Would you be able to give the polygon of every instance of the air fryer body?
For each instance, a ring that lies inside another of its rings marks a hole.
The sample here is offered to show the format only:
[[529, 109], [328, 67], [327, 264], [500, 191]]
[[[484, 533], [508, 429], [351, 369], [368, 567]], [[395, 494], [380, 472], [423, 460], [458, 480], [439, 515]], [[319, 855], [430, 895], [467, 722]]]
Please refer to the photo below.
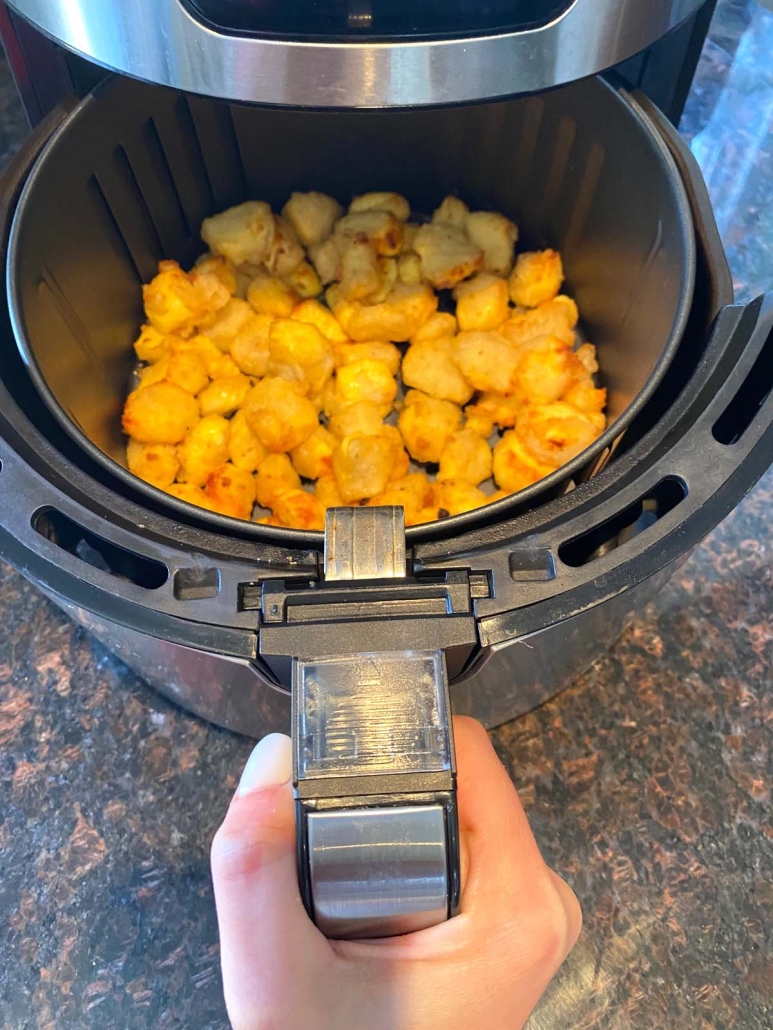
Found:
[[[549, 699], [586, 671], [618, 638], [637, 613], [657, 595], [681, 563], [682, 559], [608, 602], [483, 651], [469, 672], [451, 684], [451, 698], [454, 714], [473, 716], [490, 728], [516, 718]], [[73, 604], [66, 598], [44, 590], [49, 599], [164, 696], [201, 717], [230, 730], [258, 739], [272, 731], [286, 732], [290, 723], [291, 699], [289, 690], [270, 678], [254, 661], [193, 647], [152, 636]]]
[[[727, 514], [766, 469], [773, 444], [771, 331], [773, 302], [759, 300], [745, 309], [732, 306], [732, 285], [699, 173], [670, 126], [645, 99], [614, 98], [623, 133], [635, 121], [657, 135], [668, 172], [664, 185], [679, 199], [658, 218], [640, 168], [619, 168], [609, 204], [645, 207], [659, 231], [626, 236], [630, 309], [638, 321], [642, 352], [678, 329], [668, 370], [613, 451], [560, 488], [488, 517], [415, 533], [410, 539], [408, 591], [416, 590], [412, 614], [390, 617], [390, 586], [371, 583], [367, 604], [343, 583], [330, 590], [321, 575], [321, 542], [238, 524], [154, 498], [96, 460], [46, 405], [19, 357], [7, 308], [0, 311], [0, 552], [74, 619], [164, 694], [204, 718], [250, 736], [288, 727], [290, 705], [289, 657], [327, 633], [338, 638], [343, 653], [355, 653], [379, 631], [382, 648], [446, 649], [454, 711], [475, 715], [492, 727], [550, 698], [603, 653], [710, 529]], [[163, 241], [151, 211], [159, 210], [163, 231], [174, 237], [173, 219], [188, 222], [187, 257], [194, 257], [199, 194], [225, 207], [235, 186], [229, 161], [201, 146], [192, 163], [165, 136], [166, 128], [189, 145], [212, 139], [239, 164], [240, 142], [224, 103], [180, 99], [155, 103], [154, 88], [121, 80], [101, 86], [82, 103], [95, 109], [104, 94], [148, 105], [152, 117], [135, 119], [131, 146], [99, 150], [101, 163], [80, 177], [98, 201], [105, 233], [121, 237], [121, 218], [112, 218], [100, 183], [122, 173], [143, 202], [143, 176], [162, 180], [144, 221], [123, 208], [124, 224], [135, 231], [127, 246], [115, 245], [125, 264], [147, 273], [158, 256], [142, 244], [142, 232]], [[590, 212], [605, 166], [605, 150], [578, 130], [577, 98], [606, 96], [607, 87], [585, 82], [539, 99], [517, 101], [519, 147], [506, 134], [514, 130], [492, 105], [487, 130], [481, 107], [436, 112], [452, 144], [456, 126], [482, 125], [468, 170], [472, 184], [485, 147], [525, 171], [526, 158], [536, 156], [540, 188], [530, 215], [545, 222], [534, 243], [577, 241], [586, 224], [598, 244], [576, 268], [589, 290], [586, 310], [593, 310], [593, 269], [604, 271], [614, 247], [615, 210]], [[36, 155], [52, 133], [89, 120], [67, 117], [71, 103], [46, 118], [4, 180], [0, 215], [4, 250], [25, 183], [46, 181], [34, 171]], [[656, 46], [691, 45], [675, 53], [671, 68], [684, 73], [711, 4], [654, 4], [669, 25], [696, 11], [689, 23]], [[51, 290], [49, 250], [41, 272], [34, 248], [17, 247], [14, 267], [24, 289], [67, 314], [67, 291]], [[669, 317], [656, 296], [634, 297], [635, 282], [656, 272], [662, 259]], [[92, 228], [71, 219], [62, 240], [63, 274], [70, 283], [89, 268], [67, 265], [68, 243]], [[507, 164], [486, 169], [489, 202], [497, 203], [510, 175]], [[174, 202], [174, 169], [195, 170], [203, 162], [206, 171]], [[40, 203], [52, 233], [68, 198], [58, 195]], [[325, 185], [335, 191], [335, 165], [351, 142], [329, 146]], [[401, 112], [340, 115], [347, 126], [364, 117], [399, 119]], [[255, 123], [282, 128], [281, 110], [257, 114]], [[199, 126], [175, 124], [174, 111], [198, 111]], [[41, 17], [79, 5], [29, 4]], [[293, 112], [294, 124], [329, 125], [309, 112]], [[122, 354], [131, 343], [130, 317], [122, 318]], [[683, 96], [683, 83], [667, 95], [672, 115]], [[312, 162], [303, 173], [307, 188], [319, 185]], [[101, 131], [111, 140], [120, 101]], [[604, 325], [603, 300], [597, 296], [599, 333]], [[73, 177], [52, 175], [52, 191]], [[282, 191], [282, 167], [276, 165], [277, 198]], [[89, 164], [86, 134], [78, 159]], [[326, 607], [332, 598], [337, 616], [332, 625]], [[413, 119], [429, 126], [433, 111]], [[574, 185], [571, 198], [561, 192], [567, 180]], [[237, 108], [236, 124], [250, 122]], [[242, 199], [243, 182], [230, 201]]]

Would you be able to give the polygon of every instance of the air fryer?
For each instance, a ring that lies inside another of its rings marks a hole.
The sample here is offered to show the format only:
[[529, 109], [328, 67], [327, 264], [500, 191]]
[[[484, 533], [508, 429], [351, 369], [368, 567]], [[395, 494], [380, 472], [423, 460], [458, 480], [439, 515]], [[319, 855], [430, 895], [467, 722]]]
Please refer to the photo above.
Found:
[[[544, 94], [426, 110], [422, 104], [509, 96], [576, 79], [629, 56], [700, 8], [697, 2], [533, 4], [528, 24], [464, 24], [457, 4], [450, 28], [378, 21], [385, 8], [373, 3], [371, 24], [348, 20], [339, 34], [304, 39], [268, 5], [279, 26], [225, 22], [240, 5], [162, 0], [152, 27], [128, 15], [121, 24], [147, 29], [141, 50], [130, 32], [111, 34], [111, 4], [17, 0], [15, 6], [50, 35], [94, 61], [154, 81], [152, 86], [116, 77], [44, 119], [4, 180], [1, 211], [9, 295], [0, 341], [0, 552], [60, 606], [166, 695], [220, 725], [256, 736], [293, 725], [300, 883], [309, 911], [332, 936], [404, 932], [454, 914], [459, 894], [451, 708], [495, 725], [538, 705], [591, 663], [768, 467], [773, 441], [773, 298], [737, 306], [700, 173], [672, 127], [646, 98], [592, 77]], [[327, 537], [227, 520], [176, 501], [130, 476], [124, 466], [119, 420], [141, 307], [139, 285], [152, 275], [159, 256], [190, 263], [202, 249], [196, 232], [203, 217], [250, 196], [280, 204], [292, 189], [323, 189], [343, 199], [366, 189], [401, 189], [417, 209], [431, 210], [447, 191], [512, 216], [527, 246], [558, 246], [610, 393], [610, 427], [596, 447], [536, 486], [478, 511], [401, 532], [399, 509], [339, 509], [330, 514]], [[375, 858], [400, 835], [428, 849], [414, 894], [405, 889], [409, 860], [403, 848], [385, 877]], [[201, 60], [168, 51], [186, 37], [199, 39]], [[573, 24], [585, 42], [572, 53], [555, 49]], [[542, 46], [530, 72], [519, 58], [525, 39]], [[457, 78], [440, 75], [446, 59], [466, 53]], [[374, 76], [367, 83], [356, 70], [370, 54]], [[220, 97], [212, 100], [163, 88], [163, 83]]]

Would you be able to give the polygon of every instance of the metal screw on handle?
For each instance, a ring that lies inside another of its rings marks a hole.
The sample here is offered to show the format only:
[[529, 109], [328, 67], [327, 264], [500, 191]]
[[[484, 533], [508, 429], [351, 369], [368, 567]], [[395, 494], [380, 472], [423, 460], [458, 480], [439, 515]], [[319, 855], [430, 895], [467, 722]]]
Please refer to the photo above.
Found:
[[[442, 651], [375, 652], [293, 660], [293, 747], [300, 886], [308, 912], [328, 937], [373, 937], [397, 935], [432, 926], [456, 913], [459, 901], [459, 865], [454, 752], [445, 661]], [[332, 509], [327, 515], [325, 543], [325, 579], [378, 580], [406, 575], [403, 510], [399, 508]]]

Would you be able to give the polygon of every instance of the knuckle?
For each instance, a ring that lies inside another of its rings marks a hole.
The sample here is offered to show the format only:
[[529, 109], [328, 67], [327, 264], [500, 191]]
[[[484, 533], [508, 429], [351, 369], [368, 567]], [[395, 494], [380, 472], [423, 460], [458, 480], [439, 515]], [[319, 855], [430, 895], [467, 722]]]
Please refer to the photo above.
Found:
[[559, 894], [553, 885], [549, 884], [545, 890], [541, 906], [541, 914], [534, 944], [535, 956], [540, 965], [555, 969], [561, 964], [570, 947], [570, 925], [566, 910]]
[[210, 850], [210, 860], [214, 878], [220, 881], [236, 880], [254, 876], [277, 859], [294, 851], [294, 825], [291, 814], [284, 810], [283, 799], [274, 791], [268, 789], [249, 797], [248, 802], [242, 801], [233, 803], [225, 820], [215, 833]]
[[210, 855], [213, 876], [217, 881], [225, 882], [255, 877], [272, 859], [272, 853], [275, 849], [271, 845], [262, 835], [232, 832], [222, 826], [216, 833], [212, 843]]

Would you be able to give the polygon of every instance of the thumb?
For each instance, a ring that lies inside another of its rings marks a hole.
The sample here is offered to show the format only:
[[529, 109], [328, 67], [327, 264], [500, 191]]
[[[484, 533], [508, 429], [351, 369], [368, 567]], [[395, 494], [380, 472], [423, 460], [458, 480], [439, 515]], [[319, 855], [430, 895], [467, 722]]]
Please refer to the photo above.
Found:
[[[261, 995], [286, 981], [287, 971], [297, 967], [299, 948], [320, 947], [326, 942], [308, 918], [299, 893], [296, 868], [294, 811], [291, 784], [291, 739], [284, 734], [272, 734], [260, 740], [248, 760], [238, 788], [225, 819], [214, 838], [211, 851], [211, 864], [221, 942], [221, 958], [226, 999], [230, 1014], [233, 1003], [270, 1009], [270, 1000]], [[245, 997], [245, 992], [256, 991], [256, 997]], [[253, 976], [256, 969], [261, 969], [261, 977]]]

